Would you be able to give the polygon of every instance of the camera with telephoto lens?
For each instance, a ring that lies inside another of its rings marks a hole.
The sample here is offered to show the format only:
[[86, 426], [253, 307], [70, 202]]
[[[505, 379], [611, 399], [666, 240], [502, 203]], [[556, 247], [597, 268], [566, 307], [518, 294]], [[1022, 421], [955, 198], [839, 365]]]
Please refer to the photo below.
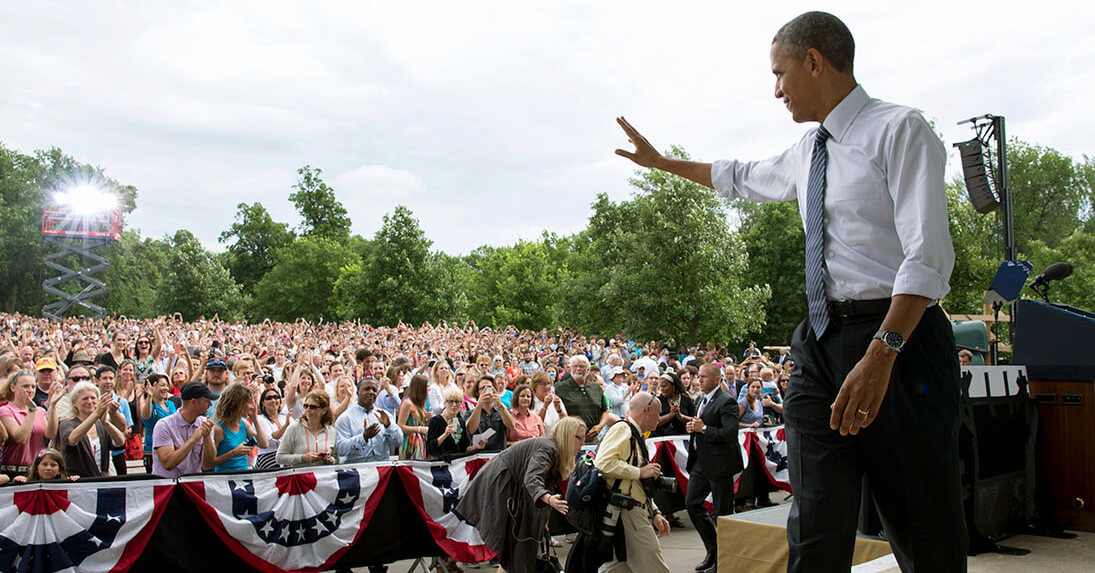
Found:
[[659, 491], [671, 493], [677, 493], [679, 490], [679, 485], [676, 478], [660, 476], [640, 480], [644, 490], [648, 496], [653, 497], [655, 493]]
[[600, 551], [605, 552], [611, 547], [612, 540], [619, 529], [619, 519], [622, 511], [634, 508], [638, 503], [635, 499], [630, 496], [617, 492], [611, 492], [608, 502], [605, 506], [600, 527], [601, 540], [600, 545]]

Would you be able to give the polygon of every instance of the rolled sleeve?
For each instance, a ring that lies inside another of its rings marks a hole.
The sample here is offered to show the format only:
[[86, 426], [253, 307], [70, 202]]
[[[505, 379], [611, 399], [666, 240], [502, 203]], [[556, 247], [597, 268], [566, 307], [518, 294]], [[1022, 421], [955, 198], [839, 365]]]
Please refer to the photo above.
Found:
[[894, 220], [904, 257], [894, 279], [893, 294], [916, 295], [939, 301], [949, 292], [949, 278], [954, 266], [955, 257], [950, 234], [944, 178], [946, 155], [941, 142], [924, 119], [918, 114], [913, 114], [899, 122], [894, 130], [891, 144], [890, 163], [887, 167], [887, 183], [894, 205]]

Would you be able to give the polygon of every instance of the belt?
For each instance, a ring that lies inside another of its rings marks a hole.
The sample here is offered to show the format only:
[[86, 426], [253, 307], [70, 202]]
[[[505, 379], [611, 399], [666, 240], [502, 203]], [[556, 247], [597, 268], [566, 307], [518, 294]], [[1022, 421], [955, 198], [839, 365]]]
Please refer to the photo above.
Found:
[[891, 298], [881, 298], [883, 299], [860, 300], [847, 300], [829, 301], [828, 306], [831, 317], [842, 318], [861, 316], [884, 315], [888, 312], [891, 302]]

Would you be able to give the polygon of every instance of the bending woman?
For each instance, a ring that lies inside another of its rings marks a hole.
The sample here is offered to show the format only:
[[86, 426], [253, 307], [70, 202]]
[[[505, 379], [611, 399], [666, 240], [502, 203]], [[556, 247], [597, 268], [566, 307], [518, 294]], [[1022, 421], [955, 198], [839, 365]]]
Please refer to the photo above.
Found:
[[558, 484], [573, 468], [575, 458], [586, 438], [586, 425], [577, 417], [565, 417], [554, 426], [552, 436], [522, 440], [490, 460], [470, 482], [457, 510], [469, 523], [476, 526], [485, 542], [498, 556], [500, 564], [507, 572], [535, 572], [539, 547], [548, 533], [546, 527], [550, 509], [566, 514], [569, 506], [558, 492]]

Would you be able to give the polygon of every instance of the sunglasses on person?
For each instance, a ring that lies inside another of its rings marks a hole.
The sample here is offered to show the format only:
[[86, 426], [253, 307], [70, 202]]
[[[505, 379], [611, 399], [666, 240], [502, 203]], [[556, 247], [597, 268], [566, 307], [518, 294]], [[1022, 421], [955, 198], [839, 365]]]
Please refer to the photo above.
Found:
[[315, 409], [315, 410], [324, 409], [324, 407], [319, 405], [306, 403], [302, 406], [306, 409], [312, 410]]
[[265, 401], [276, 400], [282, 400], [281, 396], [275, 395], [269, 395], [264, 398]]
[[69, 379], [74, 382], [90, 381], [92, 377], [88, 376], [73, 376]]

